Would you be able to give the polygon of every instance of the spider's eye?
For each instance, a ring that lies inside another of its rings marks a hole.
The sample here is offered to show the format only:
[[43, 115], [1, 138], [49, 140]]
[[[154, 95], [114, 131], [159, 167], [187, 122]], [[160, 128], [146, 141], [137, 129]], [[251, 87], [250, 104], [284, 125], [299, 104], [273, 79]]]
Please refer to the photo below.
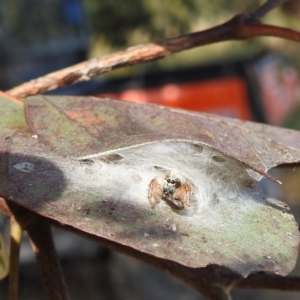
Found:
[[173, 184], [176, 182], [173, 180], [170, 182]]
[[169, 183], [172, 181], [168, 178], [167, 181]]

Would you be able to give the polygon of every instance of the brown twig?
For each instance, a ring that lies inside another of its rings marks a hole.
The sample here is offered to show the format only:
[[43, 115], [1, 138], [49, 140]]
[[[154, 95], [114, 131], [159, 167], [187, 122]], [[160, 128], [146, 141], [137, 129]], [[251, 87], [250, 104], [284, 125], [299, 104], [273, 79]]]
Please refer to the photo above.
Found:
[[88, 80], [93, 77], [121, 67], [129, 66], [162, 58], [172, 53], [174, 53], [195, 47], [223, 41], [234, 40], [239, 40], [262, 36], [270, 36], [283, 38], [294, 41], [300, 42], [300, 33], [296, 31], [280, 27], [262, 24], [250, 14], [238, 15], [229, 21], [223, 24], [204, 31], [189, 34], [156, 42], [129, 48], [125, 50], [99, 58], [92, 59], [47, 75], [27, 82], [6, 92], [15, 97], [25, 97], [29, 95], [44, 93], [59, 87], [65, 86]]
[[13, 216], [10, 219], [10, 245], [9, 268], [9, 300], [17, 300], [18, 298], [18, 293], [19, 273], [19, 258], [21, 243], [22, 242], [23, 230], [21, 226], [16, 220]]
[[28, 232], [36, 257], [39, 269], [47, 296], [49, 300], [55, 299], [58, 300], [68, 300], [69, 298], [68, 292], [65, 284], [64, 277], [62, 273], [59, 261], [55, 248], [52, 236], [49, 220], [38, 215], [10, 201], [7, 201], [0, 197], [0, 211], [16, 219], [19, 224], [21, 224], [22, 228]]
[[269, 289], [285, 291], [300, 291], [300, 277], [296, 276], [292, 276], [284, 277], [276, 275], [261, 273], [263, 274], [256, 274], [250, 275], [246, 278], [238, 282], [235, 287], [237, 288], [250, 289]]
[[13, 96], [6, 93], [2, 91], [0, 91], [0, 97], [3, 96], [1, 97], [9, 98], [10, 100], [19, 104], [23, 104], [23, 101], [21, 99], [14, 97]]
[[54, 244], [51, 230], [49, 222], [45, 219], [41, 217], [38, 221], [30, 224], [26, 229], [28, 233], [36, 258], [43, 283], [48, 299], [50, 300], [54, 299], [59, 300], [66, 300], [70, 299], [68, 293], [60, 265], [58, 257]]

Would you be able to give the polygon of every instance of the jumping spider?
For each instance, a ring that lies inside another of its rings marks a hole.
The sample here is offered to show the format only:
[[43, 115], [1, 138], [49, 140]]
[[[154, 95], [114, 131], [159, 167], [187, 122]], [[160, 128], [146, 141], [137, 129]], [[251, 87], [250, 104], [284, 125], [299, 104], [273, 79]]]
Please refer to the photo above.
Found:
[[156, 204], [160, 202], [161, 199], [165, 201], [174, 209], [181, 210], [185, 208], [185, 206], [189, 206], [192, 196], [192, 186], [182, 175], [176, 174], [171, 171], [167, 171], [162, 175], [156, 177], [150, 182], [149, 186], [148, 197], [150, 204], [151, 208], [154, 208]]

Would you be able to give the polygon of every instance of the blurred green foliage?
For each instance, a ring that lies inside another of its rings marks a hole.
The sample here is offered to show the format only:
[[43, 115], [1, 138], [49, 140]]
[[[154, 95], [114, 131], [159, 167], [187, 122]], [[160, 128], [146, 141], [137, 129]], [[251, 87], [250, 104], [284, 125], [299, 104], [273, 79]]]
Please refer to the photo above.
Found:
[[261, 1], [259, 0], [233, 0], [229, 1], [225, 0], [148, 0], [100, 0], [85, 0], [87, 11], [90, 16], [93, 29], [96, 35], [100, 36], [109, 44], [114, 47], [127, 46], [132, 35], [139, 34], [142, 39], [152, 41], [157, 39], [176, 36], [190, 31], [196, 21], [200, 19], [209, 19], [216, 18], [221, 14], [228, 13], [233, 16], [234, 14], [251, 10], [257, 7]]
[[103, 0], [99, 1], [95, 0], [88, 0], [88, 11], [90, 14], [94, 31], [98, 34], [104, 37], [107, 42], [113, 46], [121, 46], [126, 45], [130, 35], [138, 31], [143, 35], [145, 35], [150, 39], [180, 34], [181, 32], [188, 31], [191, 21], [198, 15], [199, 9], [196, 0], [154, 0], [150, 1], [146, 0]]

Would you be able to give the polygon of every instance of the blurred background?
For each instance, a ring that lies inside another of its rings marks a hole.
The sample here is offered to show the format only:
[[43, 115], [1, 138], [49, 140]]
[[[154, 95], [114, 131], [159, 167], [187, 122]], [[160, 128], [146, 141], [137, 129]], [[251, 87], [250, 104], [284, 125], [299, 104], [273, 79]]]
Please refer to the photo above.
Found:
[[[203, 30], [226, 21], [238, 13], [252, 11], [265, 1], [255, 0], [151, 0], [4, 0], [0, 0], [0, 90], [6, 90], [29, 80], [77, 63], [90, 58], [112, 53], [128, 47], [190, 32]], [[300, 44], [276, 38], [256, 38], [251, 40], [239, 42], [224, 42], [193, 49], [153, 62], [125, 68], [111, 72], [93, 80], [53, 91], [52, 94], [89, 95], [103, 96], [132, 101], [151, 103], [213, 113], [300, 130], [299, 90]], [[55, 237], [72, 299], [138, 299], [202, 299], [198, 293], [175, 279], [131, 258], [126, 257], [75, 236], [55, 230]], [[300, 169], [280, 170], [273, 171], [283, 182], [282, 188], [263, 180], [261, 186], [269, 195], [287, 202], [291, 207], [299, 223]], [[30, 247], [27, 240], [22, 249], [22, 260], [20, 284], [20, 300], [41, 299], [45, 298]], [[300, 29], [300, 0], [290, 0], [266, 16], [263, 21], [271, 24]], [[236, 299], [299, 299], [299, 293], [266, 291], [235, 291], [232, 296]], [[0, 294], [7, 295], [7, 279], [0, 282]], [[1, 229], [6, 230], [7, 220], [3, 219]], [[300, 275], [299, 265], [293, 273]]]

